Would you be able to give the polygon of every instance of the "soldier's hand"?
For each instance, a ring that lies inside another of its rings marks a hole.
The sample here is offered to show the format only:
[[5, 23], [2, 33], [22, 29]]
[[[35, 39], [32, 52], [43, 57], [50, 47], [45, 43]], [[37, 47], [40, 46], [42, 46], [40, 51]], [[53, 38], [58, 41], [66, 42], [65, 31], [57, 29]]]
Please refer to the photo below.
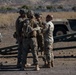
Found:
[[44, 31], [45, 30], [41, 29], [41, 33], [44, 33]]
[[42, 27], [37, 27], [38, 30], [42, 29], [40, 28]]

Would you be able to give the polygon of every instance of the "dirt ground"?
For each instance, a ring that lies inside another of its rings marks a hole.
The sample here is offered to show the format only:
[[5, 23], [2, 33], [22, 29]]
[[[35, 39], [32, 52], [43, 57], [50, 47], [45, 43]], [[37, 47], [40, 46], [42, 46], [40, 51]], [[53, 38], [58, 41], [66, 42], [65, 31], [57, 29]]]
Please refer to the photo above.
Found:
[[[54, 43], [54, 52], [55, 58], [54, 63], [54, 67], [49, 69], [50, 68], [44, 68], [42, 67], [43, 63], [43, 61], [40, 57], [39, 60], [39, 62], [41, 69], [40, 71], [34, 71], [34, 66], [29, 67], [25, 68], [25, 71], [18, 71], [20, 70], [16, 68], [17, 58], [0, 58], [0, 64], [4, 65], [2, 66], [4, 67], [0, 69], [0, 75], [60, 75], [58, 74], [63, 75], [76, 75], [76, 48], [70, 48], [69, 50], [69, 47], [73, 47], [76, 46], [76, 42], [74, 41], [72, 42], [60, 42]], [[0, 29], [1, 34], [2, 32], [3, 39], [2, 37], [2, 42], [0, 42], [0, 48], [6, 47], [9, 46], [15, 45], [16, 43], [15, 44], [16, 40], [12, 37], [14, 36], [12, 36], [15, 30], [14, 27], [10, 27], [5, 29]], [[28, 63], [32, 64], [32, 58], [28, 58]], [[57, 48], [61, 48], [61, 49], [57, 49]], [[67, 49], [65, 49], [66, 46]], [[2, 56], [1, 53], [0, 56]], [[62, 49], [63, 47], [64, 49]], [[5, 56], [4, 54], [3, 56]]]

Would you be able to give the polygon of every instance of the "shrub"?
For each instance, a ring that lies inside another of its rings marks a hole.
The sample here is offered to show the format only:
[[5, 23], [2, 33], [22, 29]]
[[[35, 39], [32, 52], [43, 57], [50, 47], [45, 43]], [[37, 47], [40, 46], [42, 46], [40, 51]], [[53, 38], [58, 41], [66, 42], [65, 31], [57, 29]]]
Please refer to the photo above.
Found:
[[42, 9], [42, 6], [39, 6], [35, 9]]
[[64, 6], [60, 5], [56, 8], [61, 9], [63, 9], [63, 7]]
[[12, 10], [14, 8], [10, 7], [6, 7], [6, 10]]
[[31, 9], [31, 6], [24, 5], [19, 8], [28, 9], [26, 10]]
[[47, 6], [45, 7], [49, 10], [53, 8], [53, 6]]
[[12, 10], [14, 8], [10, 7], [0, 7], [0, 10]]
[[76, 6], [73, 6], [72, 9], [74, 11], [76, 11]]

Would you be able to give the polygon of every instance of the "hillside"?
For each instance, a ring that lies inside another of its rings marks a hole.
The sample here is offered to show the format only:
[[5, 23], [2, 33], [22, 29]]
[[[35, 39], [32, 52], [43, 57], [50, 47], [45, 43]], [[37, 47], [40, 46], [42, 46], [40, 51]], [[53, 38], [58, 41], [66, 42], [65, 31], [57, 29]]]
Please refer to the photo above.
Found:
[[76, 5], [76, 0], [0, 0], [0, 5], [20, 5], [24, 4], [31, 5], [46, 5], [55, 4], [60, 5], [60, 4], [68, 6], [69, 5]]

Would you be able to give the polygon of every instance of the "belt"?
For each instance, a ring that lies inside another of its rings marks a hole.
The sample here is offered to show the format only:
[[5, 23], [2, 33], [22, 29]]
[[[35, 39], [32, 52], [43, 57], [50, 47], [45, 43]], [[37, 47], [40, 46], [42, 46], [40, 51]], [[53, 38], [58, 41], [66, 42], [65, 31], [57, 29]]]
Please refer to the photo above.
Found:
[[35, 36], [31, 36], [28, 38], [37, 38]]
[[28, 38], [37, 38], [35, 36], [32, 36], [28, 37], [23, 37], [27, 39]]

